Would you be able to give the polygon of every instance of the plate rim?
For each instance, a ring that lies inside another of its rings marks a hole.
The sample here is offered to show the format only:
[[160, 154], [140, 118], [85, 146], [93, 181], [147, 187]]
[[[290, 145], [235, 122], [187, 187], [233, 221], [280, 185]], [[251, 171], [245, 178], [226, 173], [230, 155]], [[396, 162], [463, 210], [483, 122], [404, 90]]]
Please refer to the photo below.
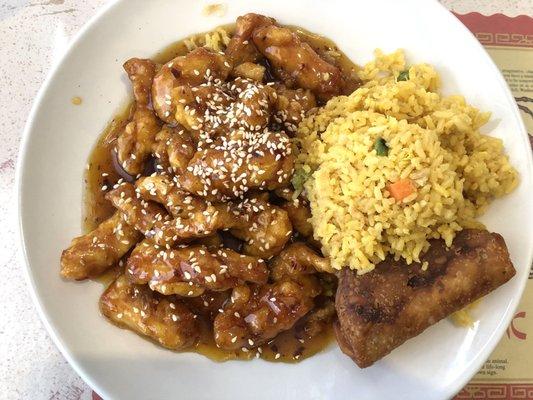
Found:
[[[43, 99], [55, 76], [65, 60], [76, 47], [79, 41], [87, 35], [97, 24], [100, 19], [113, 9], [127, 0], [112, 0], [103, 5], [80, 28], [69, 42], [66, 49], [52, 65], [39, 89], [27, 118], [20, 142], [15, 173], [15, 191], [17, 220], [16, 227], [17, 233], [18, 260], [24, 267], [24, 275], [33, 303], [36, 308], [40, 318], [52, 340], [63, 356], [80, 377], [97, 393], [105, 399], [114, 398], [112, 394], [99, 385], [71, 353], [64, 341], [50, 321], [49, 315], [37, 293], [37, 288], [28, 257], [23, 222], [22, 197], [23, 191], [22, 182], [25, 170], [27, 148], [34, 125], [35, 116], [42, 105]], [[458, 29], [463, 31], [464, 36], [469, 37], [472, 45], [476, 47], [479, 54], [491, 68], [494, 76], [505, 93], [506, 101], [511, 107], [513, 111], [512, 118], [518, 122], [519, 132], [515, 133], [514, 137], [519, 135], [525, 148], [530, 148], [527, 130], [514, 98], [501, 72], [486, 50], [469, 29], [449, 10], [437, 0], [433, 0], [431, 7], [436, 6], [440, 9], [439, 13]], [[508, 326], [521, 299], [528, 279], [528, 274], [524, 274], [522, 281], [518, 283], [518, 292], [510, 301], [504, 316], [483, 345], [479, 352], [477, 359], [471, 360], [470, 372], [464, 375], [447, 388], [447, 393], [451, 398], [464, 387], [481, 367], [502, 338], [505, 332], [501, 325]], [[526, 151], [526, 168], [529, 172], [533, 185], [533, 155], [531, 151]], [[529, 247], [528, 266], [533, 263], [533, 247]]]

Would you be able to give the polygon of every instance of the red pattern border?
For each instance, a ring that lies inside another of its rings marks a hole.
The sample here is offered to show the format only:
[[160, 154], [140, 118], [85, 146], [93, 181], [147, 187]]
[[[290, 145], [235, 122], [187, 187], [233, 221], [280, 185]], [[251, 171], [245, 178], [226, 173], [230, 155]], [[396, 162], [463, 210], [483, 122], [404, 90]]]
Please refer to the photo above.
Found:
[[477, 38], [483, 45], [500, 46], [525, 47], [533, 48], [533, 20], [530, 16], [522, 15], [511, 17], [501, 14], [495, 14], [488, 16], [475, 12], [465, 14], [453, 13]]
[[533, 399], [533, 384], [523, 383], [489, 383], [470, 383], [457, 394], [454, 398], [454, 400], [464, 400], [468, 399], [483, 400], [529, 400]]

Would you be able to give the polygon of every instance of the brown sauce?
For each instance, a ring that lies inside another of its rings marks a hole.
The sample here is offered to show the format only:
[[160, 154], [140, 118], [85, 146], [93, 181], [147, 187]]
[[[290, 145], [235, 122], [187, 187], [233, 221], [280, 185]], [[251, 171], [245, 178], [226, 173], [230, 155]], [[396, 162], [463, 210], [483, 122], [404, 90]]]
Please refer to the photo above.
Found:
[[[220, 349], [215, 345], [210, 324], [206, 321], [201, 321], [202, 331], [201, 338], [195, 347], [186, 351], [194, 351], [204, 355], [215, 361], [223, 361], [237, 359], [246, 360], [258, 357], [269, 361], [284, 362], [295, 362], [311, 356], [323, 350], [334, 341], [332, 322], [323, 323], [318, 333], [308, 334], [304, 328], [306, 322], [305, 317], [292, 329], [282, 333], [272, 340], [259, 348], [262, 350], [253, 349], [249, 351], [228, 351]], [[116, 115], [100, 135], [95, 146], [91, 151], [84, 176], [83, 232], [88, 232], [94, 229], [103, 221], [111, 216], [115, 211], [112, 206], [104, 197], [107, 188], [115, 184], [119, 180], [120, 175], [114, 166], [112, 151], [116, 138], [129, 119], [132, 107], [132, 102]], [[345, 56], [332, 41], [297, 27], [289, 27], [299, 35], [302, 40], [310, 44], [321, 56], [329, 61], [333, 61], [346, 75], [354, 74], [358, 67]], [[189, 51], [185, 43], [187, 39], [193, 39], [202, 46], [205, 33], [201, 33], [176, 42], [156, 54], [152, 59], [159, 63], [165, 63], [178, 56], [184, 55]], [[97, 280], [107, 286], [121, 273], [121, 267], [116, 267], [111, 269], [102, 275]], [[221, 27], [229, 33], [234, 32], [234, 23]]]
[[214, 341], [211, 324], [205, 321], [201, 321], [201, 334], [200, 339], [194, 347], [185, 351], [193, 351], [219, 362], [231, 360], [249, 360], [255, 358], [261, 358], [268, 361], [281, 362], [297, 362], [313, 355], [323, 350], [334, 342], [334, 335], [332, 323], [323, 324], [322, 329], [319, 334], [310, 336], [306, 334], [302, 328], [304, 321], [287, 331], [280, 333], [272, 340], [255, 349], [245, 351], [241, 350], [234, 351], [224, 350], [216, 346]]

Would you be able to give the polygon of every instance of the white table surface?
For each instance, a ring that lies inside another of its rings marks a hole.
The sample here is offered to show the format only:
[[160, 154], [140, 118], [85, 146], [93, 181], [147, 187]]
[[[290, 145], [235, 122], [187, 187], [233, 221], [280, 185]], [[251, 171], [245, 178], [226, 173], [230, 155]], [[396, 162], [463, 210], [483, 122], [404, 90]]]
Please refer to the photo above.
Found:
[[[107, 0], [0, 0], [0, 228], [0, 311], [0, 399], [17, 399], [84, 400], [92, 398], [92, 391], [67, 363], [52, 342], [39, 318], [32, 302], [24, 279], [23, 266], [19, 263], [17, 254], [18, 239], [15, 228], [16, 220], [14, 185], [15, 166], [21, 134], [34, 97], [51, 67], [65, 49], [73, 35]], [[512, 16], [523, 14], [533, 15], [533, 0], [441, 0], [445, 5], [454, 11], [461, 13], [476, 11], [488, 15], [500, 12]], [[57, 273], [59, 266], [51, 266], [51, 273]]]

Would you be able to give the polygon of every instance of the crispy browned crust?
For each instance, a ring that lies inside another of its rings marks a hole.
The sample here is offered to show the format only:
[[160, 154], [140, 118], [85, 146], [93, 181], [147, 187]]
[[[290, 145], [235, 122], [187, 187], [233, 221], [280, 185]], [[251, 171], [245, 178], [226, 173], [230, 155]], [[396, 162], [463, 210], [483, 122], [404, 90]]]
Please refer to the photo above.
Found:
[[389, 259], [381, 263], [370, 273], [359, 276], [353, 271], [346, 269], [340, 272], [336, 301], [336, 307], [339, 320], [336, 329], [336, 336], [342, 351], [352, 358], [360, 368], [366, 368], [409, 339], [419, 334], [433, 324], [490, 292], [511, 279], [515, 274], [504, 240], [499, 234], [480, 230], [464, 230], [457, 235], [451, 247], [447, 248], [442, 240], [434, 240], [421, 261], [428, 261], [429, 267], [423, 272], [419, 263], [408, 266], [402, 262]]

